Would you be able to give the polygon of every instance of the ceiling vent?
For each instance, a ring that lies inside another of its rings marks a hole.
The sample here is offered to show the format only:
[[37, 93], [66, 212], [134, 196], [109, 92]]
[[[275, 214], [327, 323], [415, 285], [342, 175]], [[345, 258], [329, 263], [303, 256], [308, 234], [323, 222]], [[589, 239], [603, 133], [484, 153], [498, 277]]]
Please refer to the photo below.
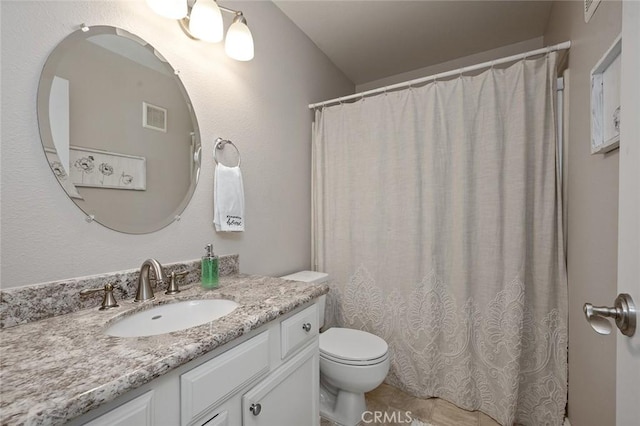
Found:
[[588, 23], [600, 3], [601, 0], [584, 0], [584, 14], [585, 22], [587, 22]]

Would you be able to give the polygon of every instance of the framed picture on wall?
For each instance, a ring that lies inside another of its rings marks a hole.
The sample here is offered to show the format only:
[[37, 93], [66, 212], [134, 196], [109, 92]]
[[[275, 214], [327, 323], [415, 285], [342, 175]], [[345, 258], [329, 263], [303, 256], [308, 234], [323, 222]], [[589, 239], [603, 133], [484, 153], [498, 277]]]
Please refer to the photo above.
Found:
[[620, 133], [620, 90], [621, 56], [622, 39], [620, 35], [591, 71], [591, 154], [608, 152], [619, 147]]
[[134, 190], [142, 191], [146, 189], [146, 157], [128, 155], [82, 147], [70, 146], [69, 152], [70, 170], [69, 174], [72, 182], [76, 187], [89, 187], [111, 189]]

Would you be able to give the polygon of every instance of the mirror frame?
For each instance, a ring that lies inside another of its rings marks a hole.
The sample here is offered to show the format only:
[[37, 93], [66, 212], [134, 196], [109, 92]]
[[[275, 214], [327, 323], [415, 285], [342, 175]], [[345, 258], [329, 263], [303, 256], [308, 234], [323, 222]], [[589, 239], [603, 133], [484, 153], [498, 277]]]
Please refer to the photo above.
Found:
[[[45, 158], [53, 176], [69, 198], [86, 216], [86, 222], [94, 221], [109, 229], [128, 234], [145, 234], [155, 232], [166, 227], [179, 219], [191, 200], [198, 182], [201, 168], [201, 154], [202, 146], [200, 132], [195, 112], [188, 94], [179, 76], [179, 72], [148, 42], [124, 29], [105, 25], [88, 27], [83, 24], [81, 28], [73, 32], [58, 43], [47, 58], [40, 77], [37, 94], [37, 109], [38, 125]], [[55, 149], [51, 128], [49, 109], [50, 92], [58, 63], [65, 54], [64, 46], [72, 44], [80, 40], [101, 34], [114, 35], [127, 38], [147, 49], [160, 61], [168, 67], [184, 99], [191, 121], [193, 132], [194, 151], [192, 161], [192, 176], [190, 184], [181, 202], [177, 206], [172, 217], [168, 217], [147, 229], [137, 230], [124, 230], [102, 223], [99, 216], [88, 205], [85, 209], [76, 203], [63, 184], [57, 177], [46, 156], [47, 145]]]

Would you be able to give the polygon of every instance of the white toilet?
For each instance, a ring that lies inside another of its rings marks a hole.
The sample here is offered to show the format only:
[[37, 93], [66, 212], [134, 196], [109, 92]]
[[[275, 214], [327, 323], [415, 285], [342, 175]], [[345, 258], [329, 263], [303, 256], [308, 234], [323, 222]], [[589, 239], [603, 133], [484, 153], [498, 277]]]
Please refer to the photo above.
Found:
[[[382, 383], [389, 370], [389, 362], [388, 345], [383, 339], [370, 333], [353, 329], [333, 327], [320, 334], [319, 342], [320, 352], [320, 413], [322, 417], [345, 426], [355, 426], [362, 420], [361, 416], [366, 409], [364, 393], [373, 390]], [[328, 280], [328, 274], [311, 271], [301, 271], [281, 278], [295, 281], [321, 283]], [[324, 324], [324, 311], [326, 296], [321, 296], [319, 308], [320, 317], [319, 322], [321, 328]]]

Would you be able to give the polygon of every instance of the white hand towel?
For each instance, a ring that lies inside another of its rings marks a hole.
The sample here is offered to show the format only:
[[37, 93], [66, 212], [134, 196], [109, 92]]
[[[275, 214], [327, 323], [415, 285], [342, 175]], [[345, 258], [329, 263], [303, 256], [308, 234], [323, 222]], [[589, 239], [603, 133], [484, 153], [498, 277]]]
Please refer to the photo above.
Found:
[[239, 231], [244, 231], [244, 194], [242, 177], [241, 172], [239, 167], [228, 167], [217, 163], [215, 171], [214, 194], [214, 223], [216, 231], [220, 232]]

